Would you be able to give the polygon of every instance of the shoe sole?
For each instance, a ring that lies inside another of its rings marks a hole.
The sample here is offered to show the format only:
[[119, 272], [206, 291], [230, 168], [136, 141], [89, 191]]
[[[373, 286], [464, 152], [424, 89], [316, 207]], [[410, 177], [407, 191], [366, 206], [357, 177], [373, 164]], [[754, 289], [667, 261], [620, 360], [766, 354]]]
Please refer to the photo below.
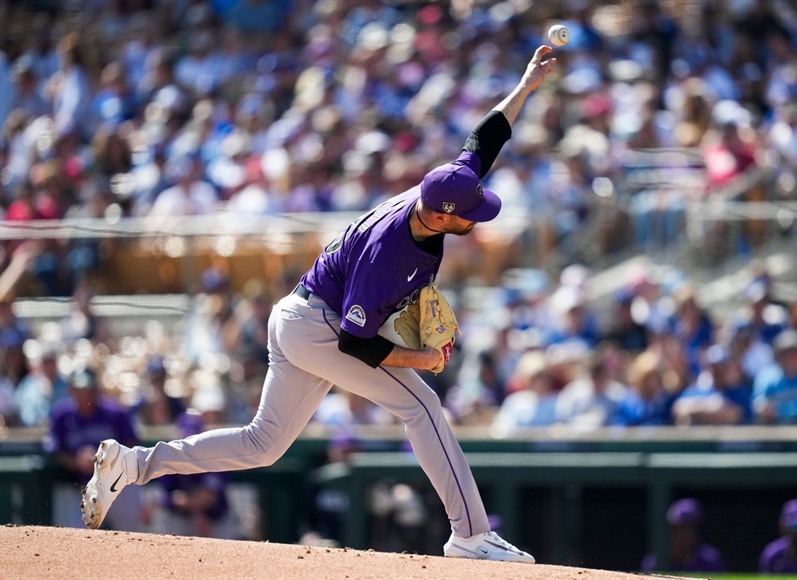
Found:
[[88, 528], [95, 529], [101, 525], [103, 519], [102, 515], [102, 506], [97, 504], [101, 467], [105, 462], [107, 458], [108, 446], [106, 442], [102, 441], [94, 458], [94, 472], [92, 477], [88, 484], [81, 489], [81, 495], [82, 497], [80, 506], [81, 512], [81, 518]]

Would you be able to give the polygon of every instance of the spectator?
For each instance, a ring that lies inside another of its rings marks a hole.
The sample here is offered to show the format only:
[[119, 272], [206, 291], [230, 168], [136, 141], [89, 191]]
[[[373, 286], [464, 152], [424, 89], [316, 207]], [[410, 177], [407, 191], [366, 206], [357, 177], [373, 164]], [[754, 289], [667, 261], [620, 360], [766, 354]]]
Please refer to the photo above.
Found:
[[777, 108], [775, 116], [768, 130], [768, 136], [769, 142], [774, 150], [779, 153], [787, 169], [793, 171], [797, 168], [797, 104], [792, 102], [788, 102]]
[[383, 409], [366, 399], [350, 392], [340, 389], [333, 389], [324, 399], [314, 414], [313, 421], [326, 426], [340, 428], [355, 425], [388, 425], [394, 422], [393, 417]]
[[285, 18], [289, 10], [290, 3], [275, 3], [264, 0], [238, 0], [224, 17], [230, 24], [241, 32], [258, 33], [265, 31], [277, 32], [284, 23]]
[[0, 360], [0, 370], [9, 383], [15, 387], [26, 377], [30, 370], [28, 361], [23, 350], [23, 345], [25, 341], [25, 336], [19, 329], [12, 327], [0, 332], [0, 355], [3, 357]]
[[464, 421], [479, 420], [483, 413], [491, 414], [493, 409], [500, 407], [505, 397], [505, 382], [501, 379], [497, 366], [496, 357], [490, 349], [484, 349], [474, 353], [467, 353], [463, 366], [458, 374], [458, 384], [446, 393], [445, 405], [452, 413], [457, 420]]
[[512, 387], [512, 392], [505, 399], [493, 421], [493, 427], [500, 432], [510, 432], [521, 428], [548, 426], [554, 424], [556, 420], [556, 406], [557, 394], [554, 389], [545, 354], [539, 351], [529, 351], [522, 355], [518, 362], [513, 376], [510, 380]]
[[219, 148], [218, 155], [208, 163], [207, 173], [210, 181], [217, 190], [221, 192], [221, 199], [229, 200], [249, 185], [250, 179], [248, 167], [251, 151], [251, 139], [244, 132], [234, 131], [222, 139]]
[[649, 554], [643, 560], [640, 571], [647, 572], [657, 571], [662, 572], [721, 572], [725, 569], [721, 553], [714, 547], [702, 541], [702, 529], [705, 519], [703, 505], [693, 498], [676, 500], [667, 511], [667, 522], [669, 526], [669, 565], [665, 570], [657, 564], [655, 555]]
[[[44, 447], [54, 458], [57, 464], [65, 471], [69, 485], [56, 489], [54, 499], [54, 524], [72, 527], [84, 527], [80, 518], [80, 488], [88, 482], [94, 470], [93, 455], [102, 440], [112, 438], [127, 441], [127, 445], [136, 446], [139, 442], [128, 414], [112, 399], [103, 395], [99, 377], [92, 369], [83, 368], [76, 371], [69, 377], [68, 386], [69, 398], [62, 401], [53, 408], [49, 433]], [[138, 527], [137, 496], [122, 491], [127, 499], [119, 502], [121, 508], [113, 510], [108, 514], [111, 527], [136, 531]]]
[[694, 382], [695, 376], [691, 371], [686, 356], [686, 350], [683, 344], [677, 339], [669, 335], [663, 335], [645, 352], [651, 352], [658, 356], [660, 361], [660, 371], [665, 390], [674, 398]]
[[202, 273], [200, 293], [194, 297], [191, 310], [187, 316], [186, 331], [183, 339], [182, 352], [191, 365], [198, 363], [204, 353], [219, 354], [224, 353], [224, 329], [233, 314], [232, 301], [232, 295], [227, 274], [219, 269], [211, 266]]
[[671, 412], [674, 396], [665, 389], [662, 367], [662, 360], [660, 356], [649, 350], [637, 356], [630, 365], [628, 371], [628, 380], [631, 388], [620, 402], [613, 424], [627, 426], [655, 426], [668, 425], [672, 423], [672, 416]]
[[700, 372], [700, 353], [712, 343], [713, 328], [709, 317], [697, 301], [694, 288], [688, 283], [683, 283], [674, 290], [673, 294], [676, 304], [676, 310], [672, 325], [672, 334], [684, 345], [689, 367], [694, 376]]
[[131, 410], [131, 414], [143, 425], [173, 425], [178, 417], [185, 413], [185, 407], [181, 400], [166, 393], [165, 387], [168, 375], [163, 356], [156, 355], [149, 358], [146, 368], [146, 383], [142, 386], [140, 398]]
[[165, 170], [167, 179], [175, 185], [159, 193], [150, 211], [149, 215], [161, 218], [175, 216], [198, 215], [210, 215], [217, 206], [217, 194], [210, 184], [200, 179], [202, 168], [199, 158], [195, 155], [185, 156], [173, 158], [168, 161]]
[[[110, 241], [91, 237], [83, 238], [73, 237], [69, 242], [66, 254], [66, 271], [65, 276], [68, 276], [70, 293], [73, 293], [90, 274], [99, 274], [101, 248], [108, 248]], [[109, 180], [100, 176], [82, 184], [80, 188], [79, 203], [71, 207], [67, 212], [66, 219], [94, 219], [104, 217], [108, 208], [116, 201], [111, 189], [111, 184]]]
[[184, 102], [184, 95], [182, 89], [178, 88], [175, 82], [173, 73], [174, 63], [172, 54], [164, 47], [157, 47], [152, 50], [145, 59], [145, 72], [135, 89], [139, 101], [145, 103], [155, 102], [175, 113], [180, 113]]
[[268, 323], [274, 300], [272, 292], [264, 285], [253, 279], [243, 287], [243, 299], [234, 309], [233, 315], [229, 318], [223, 330], [226, 351], [234, 354], [244, 352], [256, 362], [261, 364], [260, 371], [264, 371], [268, 363]]
[[[709, 192], [716, 191], [723, 186], [729, 184], [737, 177], [749, 169], [755, 166], [754, 136], [748, 127], [740, 126], [739, 117], [743, 115], [744, 109], [734, 101], [721, 101], [714, 109], [715, 117], [720, 116], [718, 130], [707, 133], [704, 146], [704, 157], [707, 174], [707, 186]], [[730, 115], [734, 117], [724, 118]]]
[[[12, 300], [2, 292], [0, 292], [0, 332], [9, 329], [15, 329], [26, 339], [31, 337], [27, 324], [14, 313]], [[24, 252], [20, 251], [19, 253], [21, 256]]]
[[632, 353], [637, 354], [647, 349], [648, 345], [648, 331], [644, 324], [634, 319], [633, 307], [635, 296], [632, 292], [622, 291], [616, 296], [615, 309], [610, 330], [604, 335], [604, 339], [617, 344], [623, 349]]
[[751, 383], [760, 371], [774, 362], [771, 341], [763, 341], [755, 330], [751, 320], [746, 317], [740, 317], [730, 323], [729, 349], [732, 357], [740, 362], [742, 371], [746, 379]]
[[560, 286], [551, 297], [551, 308], [554, 314], [554, 318], [548, 330], [547, 344], [552, 345], [571, 342], [578, 342], [590, 349], [594, 348], [598, 340], [598, 332], [597, 325], [594, 315], [589, 309], [585, 290], [577, 287], [567, 286]]
[[100, 124], [115, 127], [124, 121], [131, 119], [135, 113], [134, 95], [127, 83], [127, 76], [122, 63], [118, 61], [114, 61], [105, 66], [100, 77], [100, 88], [93, 100], [92, 107], [94, 116]]
[[16, 425], [18, 418], [18, 408], [15, 399], [15, 384], [6, 376], [0, 371], [0, 428], [4, 428]]
[[613, 421], [619, 405], [625, 394], [626, 387], [618, 382], [611, 379], [608, 367], [607, 355], [611, 356], [611, 352], [605, 353], [600, 348], [590, 356], [585, 375], [565, 386], [558, 396], [556, 404], [556, 420], [581, 429], [592, 429], [608, 425]]
[[773, 301], [770, 291], [770, 283], [765, 279], [755, 279], [746, 289], [744, 294], [752, 314], [750, 322], [757, 339], [767, 344], [771, 344], [774, 339], [788, 324], [788, 312], [785, 307]]
[[58, 370], [58, 350], [55, 346], [33, 341], [29, 341], [25, 346], [38, 351], [30, 354], [29, 359], [32, 364], [32, 369], [19, 384], [14, 394], [14, 398], [19, 410], [20, 423], [24, 426], [45, 426], [49, 422], [52, 408], [60, 402], [69, 397], [66, 380]]
[[14, 102], [14, 96], [13, 75], [11, 65], [6, 54], [0, 51], [0, 125], [5, 124], [7, 118], [12, 109]]
[[763, 574], [797, 574], [797, 498], [786, 502], [781, 509], [779, 524], [782, 536], [765, 547], [761, 554], [759, 561], [759, 572]]
[[751, 422], [752, 410], [750, 405], [751, 387], [746, 381], [738, 361], [731, 359], [730, 354], [724, 346], [714, 344], [705, 353], [705, 368], [698, 376], [694, 384], [683, 391], [674, 402], [673, 409], [674, 420], [677, 425], [733, 425]]
[[123, 137], [118, 127], [103, 124], [95, 133], [91, 141], [91, 145], [94, 162], [93, 169], [103, 177], [110, 178], [118, 174], [128, 174], [132, 169], [131, 154], [128, 143]]
[[95, 344], [107, 343], [110, 338], [110, 331], [105, 321], [95, 313], [92, 304], [94, 292], [88, 283], [82, 281], [74, 291], [70, 314], [61, 321], [61, 329], [64, 342], [71, 347], [79, 340], [86, 339]]
[[83, 140], [89, 138], [92, 130], [91, 115], [91, 97], [89, 84], [83, 65], [83, 60], [79, 42], [79, 33], [70, 33], [62, 38], [58, 44], [58, 54], [60, 65], [60, 70], [51, 80], [52, 84], [51, 89], [53, 95], [55, 131], [57, 135], [64, 135], [74, 132]]
[[753, 410], [759, 422], [770, 424], [791, 424], [797, 422], [797, 329], [788, 329], [781, 332], [772, 343], [775, 356], [775, 363], [761, 370], [755, 377], [752, 402]]
[[13, 64], [14, 86], [14, 97], [11, 109], [18, 109], [24, 112], [25, 116], [29, 120], [39, 117], [48, 113], [50, 109], [48, 104], [38, 90], [37, 81], [33, 59], [28, 55], [23, 55]]
[[215, 38], [212, 32], [208, 30], [193, 33], [190, 43], [190, 52], [178, 61], [175, 67], [175, 78], [183, 89], [191, 93], [202, 94], [217, 88], [228, 72], [223, 69], [223, 64], [218, 54], [214, 49]]
[[228, 398], [222, 378], [218, 372], [212, 368], [198, 370], [192, 373], [191, 380], [193, 388], [193, 393], [190, 400], [189, 407], [200, 415], [204, 426], [216, 428], [220, 425], [229, 424], [230, 407]]

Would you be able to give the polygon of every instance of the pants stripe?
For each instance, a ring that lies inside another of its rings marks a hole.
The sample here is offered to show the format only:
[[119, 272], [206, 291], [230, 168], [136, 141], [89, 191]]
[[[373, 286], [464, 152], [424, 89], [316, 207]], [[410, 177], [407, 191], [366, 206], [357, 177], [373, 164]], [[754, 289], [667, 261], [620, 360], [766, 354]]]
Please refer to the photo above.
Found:
[[[413, 398], [415, 398], [425, 411], [431, 422], [444, 453], [448, 464], [452, 473], [464, 505], [470, 533], [469, 536], [473, 536], [473, 530], [468, 505], [458, 477], [454, 468], [447, 450], [442, 440], [442, 438], [429, 410], [416, 394], [408, 387], [381, 365], [379, 368], [405, 389]], [[339, 336], [335, 328], [328, 320], [324, 310], [323, 314], [325, 322], [334, 333]]]

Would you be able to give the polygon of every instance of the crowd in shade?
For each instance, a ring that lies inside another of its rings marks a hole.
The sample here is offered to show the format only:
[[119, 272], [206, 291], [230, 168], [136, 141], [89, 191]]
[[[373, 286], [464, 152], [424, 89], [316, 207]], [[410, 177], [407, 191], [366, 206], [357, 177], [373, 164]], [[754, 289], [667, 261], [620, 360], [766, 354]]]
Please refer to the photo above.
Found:
[[[570, 0], [544, 16], [529, 2], [435, 4], [290, 0], [97, 1], [64, 5], [5, 4], [0, 81], [2, 180], [0, 207], [6, 221], [108, 216], [177, 216], [227, 212], [242, 216], [287, 212], [364, 210], [415, 185], [432, 166], [455, 158], [468, 132], [516, 81], [553, 18], [569, 26], [572, 41], [557, 52], [557, 73], [533, 95], [486, 184], [502, 195], [505, 214], [524, 209], [551, 225], [556, 240], [579, 228], [595, 206], [596, 178], [615, 179], [625, 152], [661, 147], [697, 148], [706, 167], [702, 193], [709, 196], [775, 153], [783, 173], [797, 164], [797, 15], [786, 1], [689, 2], [689, 19], [665, 2], [592, 3]], [[490, 317], [462, 310], [463, 335], [453, 362], [442, 375], [428, 377], [457, 421], [478, 421], [485, 409], [495, 411], [496, 430], [564, 423], [580, 426], [623, 425], [786, 423], [797, 419], [795, 305], [777, 300], [765, 271], [750, 281], [735, 316], [712, 320], [687, 280], [658, 280], [649, 272], [633, 273], [607, 310], [591, 302], [590, 269], [573, 263], [557, 278], [533, 269], [496, 289]], [[267, 361], [265, 326], [274, 297], [283, 291], [254, 282], [234, 292], [221, 270], [205, 271], [199, 296], [178, 340], [162, 327], [158, 337], [112, 337], [102, 319], [91, 313], [92, 290], [80, 280], [98, 262], [96, 243], [72, 242], [6, 243], [2, 258], [9, 269], [20, 254], [48, 295], [73, 295], [74, 312], [46, 337], [33, 336], [3, 300], [0, 341], [4, 358], [0, 410], [7, 424], [42, 425], [53, 402], [68, 395], [60, 354], [81, 351], [110, 364], [108, 389], [145, 421], [173, 420], [177, 408], [147, 370], [159, 363], [182, 403], [213, 411], [212, 422], [249, 420]], [[318, 415], [334, 422], [370, 420], [379, 415], [334, 395]], [[643, 225], [647, 207], [677, 208], [678, 190], [665, 186], [637, 193], [632, 202]], [[145, 354], [166, 353], [167, 363], [147, 361]], [[785, 178], [779, 195], [794, 195]], [[159, 401], [153, 408], [138, 400], [150, 396]]]

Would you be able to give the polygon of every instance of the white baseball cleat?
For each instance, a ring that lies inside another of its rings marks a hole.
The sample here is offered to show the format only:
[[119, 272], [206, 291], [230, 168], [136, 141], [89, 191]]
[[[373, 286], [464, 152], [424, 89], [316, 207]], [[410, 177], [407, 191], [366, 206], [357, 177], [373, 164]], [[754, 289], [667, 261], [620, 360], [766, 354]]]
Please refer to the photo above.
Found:
[[82, 498], [81, 505], [82, 519], [89, 528], [96, 529], [101, 525], [113, 502], [118, 496], [120, 491], [130, 482], [136, 478], [131, 476], [136, 468], [131, 462], [136, 461], [131, 449], [111, 439], [101, 441], [94, 459], [94, 473], [87, 485], [82, 490]]
[[534, 564], [535, 560], [533, 556], [519, 549], [503, 539], [494, 532], [491, 531], [466, 538], [456, 536], [452, 534], [449, 540], [444, 546], [444, 556], [455, 558], [480, 559], [498, 561], [527, 563]]

